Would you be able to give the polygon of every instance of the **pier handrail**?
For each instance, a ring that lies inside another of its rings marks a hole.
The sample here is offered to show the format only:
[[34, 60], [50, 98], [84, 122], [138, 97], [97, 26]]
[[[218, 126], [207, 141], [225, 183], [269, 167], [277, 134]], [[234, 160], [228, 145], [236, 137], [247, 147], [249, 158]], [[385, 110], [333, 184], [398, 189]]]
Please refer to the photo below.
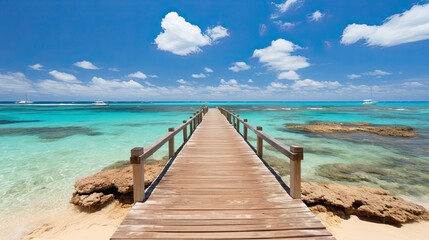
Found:
[[[183, 120], [182, 124], [174, 128], [169, 128], [168, 133], [163, 136], [153, 143], [146, 148], [140, 147], [136, 147], [131, 150], [130, 164], [132, 164], [133, 172], [133, 196], [134, 202], [143, 201], [145, 196], [144, 173], [144, 161], [162, 147], [165, 143], [169, 142], [169, 158], [175, 157], [176, 153], [174, 147], [174, 137], [181, 131], [183, 131], [183, 142], [186, 143], [192, 134], [203, 119], [203, 116], [208, 112], [208, 107], [204, 105], [200, 110], [196, 112], [187, 120]], [[189, 136], [187, 129], [189, 124]]]
[[301, 160], [303, 160], [303, 147], [295, 145], [286, 145], [274, 138], [263, 132], [263, 128], [259, 126], [255, 127], [248, 123], [247, 119], [243, 119], [238, 115], [222, 107], [218, 107], [219, 110], [236, 129], [240, 134], [240, 123], [243, 124], [243, 133], [242, 135], [245, 141], [252, 145], [248, 142], [247, 137], [248, 129], [255, 133], [257, 137], [257, 141], [256, 152], [259, 158], [263, 158], [263, 142], [264, 140], [274, 148], [284, 155], [290, 159], [290, 194], [292, 198], [297, 199], [301, 198]]

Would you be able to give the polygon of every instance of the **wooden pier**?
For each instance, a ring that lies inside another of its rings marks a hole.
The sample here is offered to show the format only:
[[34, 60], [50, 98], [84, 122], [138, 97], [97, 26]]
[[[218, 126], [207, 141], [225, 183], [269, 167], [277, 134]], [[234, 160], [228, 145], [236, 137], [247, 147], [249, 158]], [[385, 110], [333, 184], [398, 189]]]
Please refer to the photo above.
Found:
[[[134, 170], [134, 182], [135, 204], [116, 231], [110, 239], [312, 239], [317, 240], [334, 239], [319, 220], [300, 199], [300, 163], [303, 157], [302, 147], [286, 146], [262, 132], [262, 128], [253, 128], [247, 121], [224, 109], [204, 108], [178, 127], [170, 129], [168, 134], [146, 149], [140, 148], [133, 149], [131, 159]], [[262, 159], [262, 145], [264, 140], [287, 156], [291, 163], [291, 197], [267, 165]], [[145, 159], [168, 141], [169, 145], [171, 160], [158, 179], [145, 193], [143, 182], [143, 165]], [[174, 136], [182, 130], [185, 143], [179, 151], [174, 151]], [[249, 129], [257, 134], [258, 144], [256, 151], [246, 142]], [[240, 135], [240, 124], [243, 133]]]

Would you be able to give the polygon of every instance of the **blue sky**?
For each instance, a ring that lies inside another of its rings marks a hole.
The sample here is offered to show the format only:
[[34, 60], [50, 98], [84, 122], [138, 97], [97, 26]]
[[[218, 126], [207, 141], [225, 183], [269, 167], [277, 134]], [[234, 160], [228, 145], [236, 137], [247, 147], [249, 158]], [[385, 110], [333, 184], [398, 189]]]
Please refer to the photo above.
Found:
[[0, 100], [18, 100], [24, 98], [27, 93], [32, 100], [271, 100], [289, 101], [310, 100], [361, 100], [370, 97], [371, 87], [376, 100], [429, 100], [429, 1], [391, 1], [297, 0], [251, 1], [247, 0], [163, 1], [17, 1], [0, 0]]

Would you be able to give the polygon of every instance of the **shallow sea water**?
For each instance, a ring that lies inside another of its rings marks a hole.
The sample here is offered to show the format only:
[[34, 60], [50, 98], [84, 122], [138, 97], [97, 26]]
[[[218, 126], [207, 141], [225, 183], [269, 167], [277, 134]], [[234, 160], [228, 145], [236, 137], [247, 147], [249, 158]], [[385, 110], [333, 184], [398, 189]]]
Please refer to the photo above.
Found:
[[[94, 173], [118, 161], [129, 159], [130, 149], [136, 146], [147, 146], [166, 133], [169, 127], [175, 127], [205, 104], [212, 106], [223, 106], [239, 114], [255, 126], [263, 126], [265, 132], [287, 144], [301, 144], [305, 150], [305, 158], [302, 164], [303, 181], [338, 182], [381, 187], [397, 194], [424, 201], [429, 194], [429, 102], [396, 102], [380, 103], [374, 106], [364, 106], [358, 102], [227, 102], [200, 103], [172, 102], [174, 103], [112, 103], [108, 106], [100, 107], [80, 104], [74, 105], [50, 105], [20, 106], [8, 104], [0, 104], [0, 223], [0, 235], [6, 231], [15, 234], [25, 230], [26, 226], [41, 216], [68, 207], [75, 180]], [[312, 121], [351, 122], [369, 122], [375, 124], [387, 124], [412, 126], [419, 135], [414, 138], [383, 137], [370, 134], [313, 134], [290, 131], [283, 126], [289, 123], [307, 123]], [[288, 165], [288, 160], [265, 144], [265, 158], [273, 158]], [[166, 147], [152, 157], [159, 160], [166, 156]], [[255, 136], [249, 133], [250, 141], [254, 144]], [[176, 146], [182, 142], [179, 135], [176, 139]]]

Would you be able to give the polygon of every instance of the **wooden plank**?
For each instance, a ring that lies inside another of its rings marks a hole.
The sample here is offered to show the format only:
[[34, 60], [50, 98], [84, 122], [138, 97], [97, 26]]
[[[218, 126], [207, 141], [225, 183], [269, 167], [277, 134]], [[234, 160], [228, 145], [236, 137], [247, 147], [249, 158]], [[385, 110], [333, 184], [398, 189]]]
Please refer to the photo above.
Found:
[[[111, 239], [262, 239], [260, 238], [330, 240], [334, 239], [322, 224], [318, 218], [313, 215], [301, 200], [291, 198], [254, 152], [242, 138], [237, 131], [218, 110], [210, 109], [207, 113], [170, 166], [145, 203], [136, 203], [125, 218]], [[235, 115], [230, 117], [235, 120]]]

